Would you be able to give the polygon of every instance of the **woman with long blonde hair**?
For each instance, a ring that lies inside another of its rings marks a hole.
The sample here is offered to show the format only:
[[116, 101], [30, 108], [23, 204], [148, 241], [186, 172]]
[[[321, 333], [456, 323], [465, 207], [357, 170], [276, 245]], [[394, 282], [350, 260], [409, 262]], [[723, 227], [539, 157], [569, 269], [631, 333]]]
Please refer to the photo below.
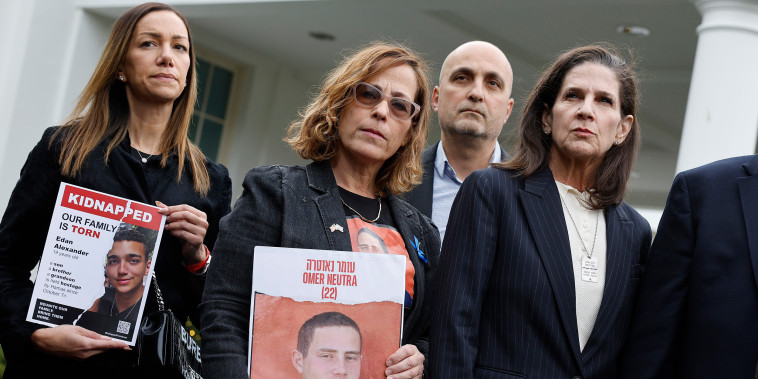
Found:
[[[77, 326], [65, 325], [49, 328], [26, 322], [25, 318], [33, 288], [28, 273], [40, 259], [60, 183], [65, 182], [141, 202], [157, 204], [168, 218], [157, 261], [152, 262], [167, 305], [181, 321], [194, 315], [204, 284], [204, 275], [217, 234], [219, 219], [230, 210], [231, 184], [226, 168], [209, 160], [188, 140], [187, 133], [197, 94], [194, 48], [186, 19], [172, 7], [158, 3], [145, 3], [130, 9], [116, 21], [103, 53], [70, 118], [64, 125], [47, 129], [27, 159], [0, 226], [0, 318], [3, 324], [0, 340], [8, 361], [6, 377], [46, 377], [68, 372], [80, 377], [126, 377], [135, 360], [127, 345]], [[146, 302], [145, 315], [158, 307], [152, 291]]]

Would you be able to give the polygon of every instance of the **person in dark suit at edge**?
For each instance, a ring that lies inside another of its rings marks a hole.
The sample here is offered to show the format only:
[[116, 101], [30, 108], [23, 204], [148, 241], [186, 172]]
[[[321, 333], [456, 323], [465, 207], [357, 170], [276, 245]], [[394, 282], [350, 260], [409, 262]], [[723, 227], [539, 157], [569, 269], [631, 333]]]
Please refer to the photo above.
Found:
[[497, 139], [512, 110], [514, 102], [511, 97], [513, 74], [509, 61], [501, 50], [488, 42], [472, 41], [460, 46], [449, 54], [442, 65], [439, 82], [432, 93], [432, 106], [438, 116], [441, 130], [441, 141], [424, 150], [422, 158], [424, 172], [422, 182], [405, 196], [407, 201], [428, 217], [438, 226], [441, 239], [444, 239], [450, 208], [461, 184], [469, 174], [475, 170], [486, 168], [489, 163], [505, 161], [510, 157], [498, 144]]
[[622, 355], [621, 372], [623, 378], [755, 378], [758, 349], [758, 154], [727, 159], [679, 173], [673, 182], [651, 251], [651, 259], [641, 282], [628, 342]]
[[525, 106], [513, 159], [472, 173], [463, 184], [452, 207], [432, 299], [433, 306], [428, 370], [432, 378], [590, 378], [607, 379], [617, 377], [618, 356], [628, 333], [638, 280], [647, 259], [652, 234], [648, 222], [622, 200], [641, 139], [637, 121], [638, 85], [632, 69], [611, 46], [593, 45], [576, 48], [562, 54], [538, 81]]

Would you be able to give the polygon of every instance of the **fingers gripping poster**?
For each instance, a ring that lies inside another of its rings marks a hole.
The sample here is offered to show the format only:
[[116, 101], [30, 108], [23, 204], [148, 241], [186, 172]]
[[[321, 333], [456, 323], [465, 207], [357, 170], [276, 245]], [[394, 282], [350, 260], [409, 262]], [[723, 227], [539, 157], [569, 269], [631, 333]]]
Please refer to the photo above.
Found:
[[399, 348], [402, 336], [403, 308], [405, 297], [405, 258], [399, 255], [371, 254], [349, 252], [266, 247], [255, 247], [249, 350], [251, 378], [309, 378], [336, 375], [347, 378], [385, 378], [386, 359]]
[[133, 346], [136, 340], [152, 273], [166, 217], [160, 214], [157, 207], [63, 183], [60, 187], [41, 260], [26, 321], [52, 326], [74, 324], [126, 343]]

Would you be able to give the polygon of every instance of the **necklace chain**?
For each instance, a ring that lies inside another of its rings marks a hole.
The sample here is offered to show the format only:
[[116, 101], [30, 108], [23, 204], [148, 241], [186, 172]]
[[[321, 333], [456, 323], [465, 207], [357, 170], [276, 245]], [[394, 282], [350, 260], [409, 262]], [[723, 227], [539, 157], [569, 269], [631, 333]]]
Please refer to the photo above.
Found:
[[594, 251], [597, 235], [598, 224], [599, 216], [599, 212], [595, 210], [596, 216], [595, 232], [593, 239], [592, 248], [588, 254], [587, 249], [580, 232], [570, 211], [562, 195], [559, 195], [562, 203], [565, 208], [568, 215], [574, 227], [578, 237], [582, 246], [582, 250], [584, 251], [588, 258], [592, 258]]
[[140, 157], [143, 164], [146, 163], [147, 163], [148, 159], [154, 155], [152, 154], [148, 155], [147, 157], [143, 157], [140, 151], [137, 149], [133, 147], [136, 152], [137, 152]]
[[379, 197], [377, 198], [379, 205], [379, 210], [377, 216], [372, 220], [367, 219], [367, 218], [362, 215], [356, 210], [346, 203], [340, 196], [340, 199], [344, 205], [354, 212], [364, 221], [369, 223], [373, 223], [377, 221], [380, 217], [382, 209], [381, 198]]
[[[123, 319], [127, 319], [130, 314], [138, 303], [140, 302], [138, 301], [130, 307], [129, 311], [123, 318]], [[115, 303], [115, 298], [112, 304], [110, 312], [110, 316], [114, 316], [113, 312]], [[116, 315], [118, 315], [118, 313], [122, 313], [118, 311]]]

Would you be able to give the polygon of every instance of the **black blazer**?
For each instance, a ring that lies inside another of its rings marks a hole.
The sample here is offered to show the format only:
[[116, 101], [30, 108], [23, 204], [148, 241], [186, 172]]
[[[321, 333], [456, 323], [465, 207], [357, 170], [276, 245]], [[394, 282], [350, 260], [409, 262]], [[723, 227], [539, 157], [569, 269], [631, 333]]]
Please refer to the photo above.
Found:
[[[232, 212], [221, 220], [221, 226], [201, 305], [203, 345], [201, 351], [205, 378], [241, 378], [247, 375], [249, 324], [254, 246], [271, 246], [352, 251], [350, 237], [345, 222], [346, 218], [338, 187], [328, 161], [301, 166], [265, 166], [252, 169], [245, 177], [243, 194], [237, 201]], [[439, 233], [427, 218], [398, 197], [389, 194], [386, 200], [398, 231], [402, 236], [411, 261], [415, 269], [413, 306], [404, 313], [403, 343], [415, 344], [423, 354], [428, 352], [428, 301], [425, 297], [427, 285], [433, 278], [433, 270], [436, 266], [440, 248]], [[329, 227], [334, 224], [346, 226], [344, 231], [333, 230]], [[412, 244], [416, 236], [421, 246], [417, 251]], [[426, 254], [422, 259], [419, 250]]]
[[[77, 378], [99, 378], [107, 374], [110, 378], [133, 377], [128, 369], [136, 356], [136, 351], [110, 350], [81, 361], [57, 357], [37, 351], [30, 340], [31, 333], [44, 326], [25, 321], [33, 289], [29, 273], [41, 257], [61, 181], [152, 205], [156, 199], [170, 205], [185, 203], [205, 212], [209, 224], [204, 243], [213, 251], [218, 229], [219, 219], [230, 211], [231, 195], [231, 182], [226, 168], [209, 160], [206, 164], [212, 186], [207, 196], [196, 194], [187, 160], [181, 182], [177, 182], [178, 159], [174, 153], [168, 156], [166, 167], [160, 167], [160, 156], [154, 156], [145, 164], [131, 146], [128, 136], [112, 150], [107, 166], [104, 161], [105, 151], [111, 140], [105, 139], [88, 155], [80, 173], [74, 177], [63, 177], [58, 160], [62, 143], [60, 137], [51, 146], [50, 141], [57, 128], [48, 128], [27, 158], [0, 225], [0, 326], [0, 340], [8, 363], [4, 378], [42, 378], [59, 376], [67, 372], [76, 373]], [[159, 246], [160, 253], [154, 262], [157, 279], [167, 306], [183, 322], [189, 315], [195, 324], [199, 324], [198, 307], [206, 276], [192, 274], [183, 267], [180, 241], [169, 233], [164, 233]], [[158, 309], [154, 294], [150, 289], [143, 315]]]
[[[404, 195], [405, 200], [416, 208], [423, 214], [431, 218], [433, 195], [434, 165], [436, 158], [437, 147], [440, 142], [438, 142], [424, 150], [422, 156], [422, 163], [424, 171], [421, 184], [420, 184]], [[501, 151], [501, 161], [505, 161], [511, 157], [502, 147], [498, 145]]]
[[575, 286], [568, 232], [557, 187], [550, 170], [546, 169], [527, 178], [514, 177], [514, 172], [495, 168], [476, 171], [466, 179], [454, 202], [438, 270], [433, 312], [429, 370], [432, 378], [570, 378], [576, 376], [587, 378], [613, 378], [617, 376], [616, 365], [618, 355], [627, 334], [633, 302], [642, 266], [646, 261], [652, 235], [647, 221], [625, 203], [606, 209], [607, 256], [606, 279], [603, 298], [594, 328], [584, 350], [580, 353], [576, 314]]
[[622, 361], [623, 377], [633, 378], [754, 378], [758, 358], [758, 155], [723, 160], [678, 174], [673, 183], [651, 252], [651, 260], [642, 282], [628, 345], [625, 349]]

